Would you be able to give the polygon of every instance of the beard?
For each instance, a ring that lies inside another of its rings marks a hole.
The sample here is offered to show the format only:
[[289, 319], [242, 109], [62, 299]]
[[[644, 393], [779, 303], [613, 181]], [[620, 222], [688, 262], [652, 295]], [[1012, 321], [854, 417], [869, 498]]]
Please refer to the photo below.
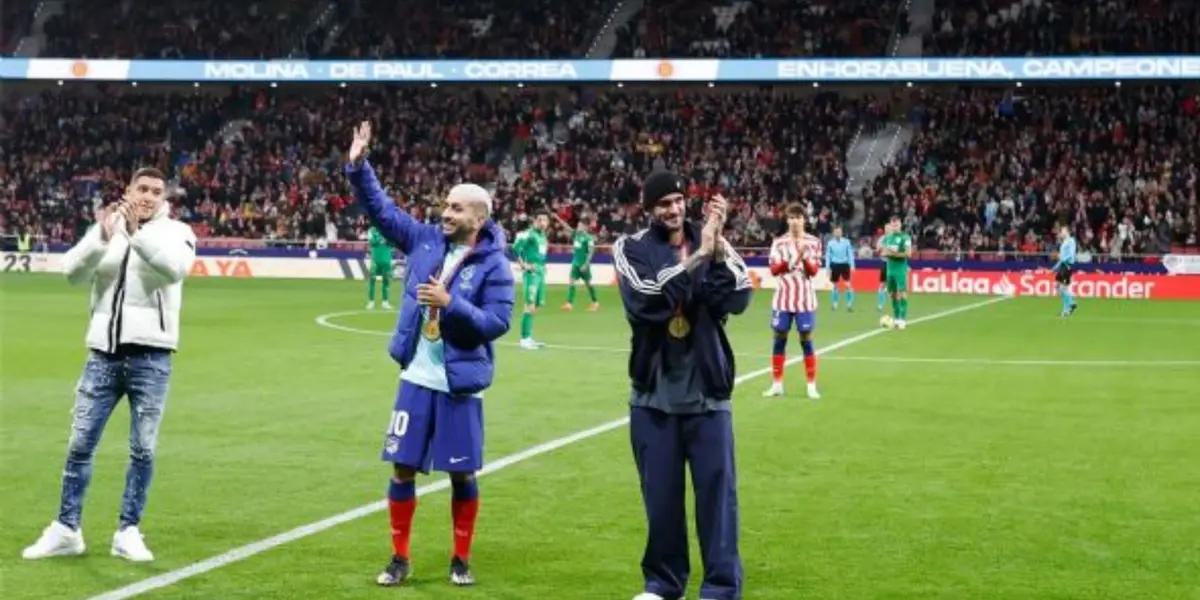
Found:
[[454, 243], [461, 243], [468, 239], [475, 231], [473, 228], [466, 224], [450, 221], [443, 221], [442, 227], [444, 235]]

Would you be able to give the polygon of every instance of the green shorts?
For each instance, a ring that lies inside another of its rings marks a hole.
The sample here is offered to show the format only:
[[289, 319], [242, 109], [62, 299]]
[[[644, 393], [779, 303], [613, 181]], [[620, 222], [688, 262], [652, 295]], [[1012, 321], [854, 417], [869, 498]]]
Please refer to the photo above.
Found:
[[545, 305], [545, 296], [544, 273], [533, 271], [527, 271], [522, 274], [524, 293], [524, 305], [538, 307]]
[[590, 269], [590, 265], [571, 265], [569, 280], [572, 281], [581, 280], [587, 283], [590, 283], [592, 278]]
[[907, 293], [908, 269], [891, 267], [888, 271], [886, 279], [886, 287], [889, 293]]
[[376, 261], [372, 260], [368, 265], [369, 272], [368, 277], [381, 277], [390, 279], [392, 275], [392, 264], [390, 261], [386, 262]]

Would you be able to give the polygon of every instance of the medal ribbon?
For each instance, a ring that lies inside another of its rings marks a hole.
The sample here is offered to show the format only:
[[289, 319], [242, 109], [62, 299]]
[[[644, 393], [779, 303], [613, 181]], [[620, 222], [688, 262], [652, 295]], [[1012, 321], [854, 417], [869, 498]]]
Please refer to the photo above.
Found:
[[[448, 284], [458, 272], [465, 262], [473, 252], [475, 248], [470, 248], [454, 263], [451, 264], [449, 269], [442, 270], [445, 265], [445, 260], [434, 274], [444, 286], [448, 286]], [[433, 306], [427, 306], [427, 321], [438, 321], [440, 313], [440, 308]]]
[[[688, 243], [685, 238], [685, 242], [678, 247], [679, 261], [681, 264], [689, 258], [689, 252]], [[675, 317], [683, 317], [683, 303], [679, 302], [675, 309]]]

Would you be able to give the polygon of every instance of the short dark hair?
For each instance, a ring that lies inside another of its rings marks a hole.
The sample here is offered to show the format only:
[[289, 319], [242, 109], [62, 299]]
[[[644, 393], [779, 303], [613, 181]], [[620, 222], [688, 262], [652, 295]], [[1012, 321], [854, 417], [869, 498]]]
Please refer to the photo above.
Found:
[[889, 219], [889, 223], [891, 221], [895, 221], [902, 222], [903, 220], [899, 214], [892, 214]]
[[787, 217], [807, 216], [804, 206], [798, 202], [793, 202], [786, 205], [784, 212]]
[[153, 167], [141, 167], [135, 171], [130, 181], [135, 181], [141, 177], [148, 177], [165, 181], [166, 178], [162, 171]]

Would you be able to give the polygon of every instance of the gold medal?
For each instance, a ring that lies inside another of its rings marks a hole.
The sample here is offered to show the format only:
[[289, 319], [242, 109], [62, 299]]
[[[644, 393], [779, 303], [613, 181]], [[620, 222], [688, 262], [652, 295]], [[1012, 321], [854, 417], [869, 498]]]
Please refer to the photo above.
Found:
[[423, 326], [423, 335], [425, 339], [432, 342], [441, 339], [439, 320], [430, 320]]
[[677, 315], [670, 320], [668, 327], [668, 331], [671, 336], [677, 339], [681, 339], [687, 336], [690, 332], [690, 324], [686, 318], [682, 315]]

